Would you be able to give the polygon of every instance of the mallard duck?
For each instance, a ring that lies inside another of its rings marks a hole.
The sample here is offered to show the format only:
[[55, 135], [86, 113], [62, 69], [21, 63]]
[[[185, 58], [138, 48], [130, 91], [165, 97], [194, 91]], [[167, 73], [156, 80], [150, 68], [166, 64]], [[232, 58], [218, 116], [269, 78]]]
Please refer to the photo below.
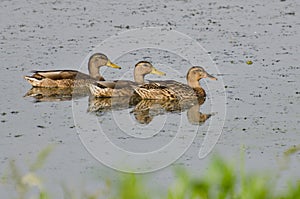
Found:
[[24, 78], [34, 87], [62, 88], [71, 87], [77, 87], [86, 86], [87, 83], [92, 82], [97, 80], [102, 81], [106, 80], [100, 75], [99, 70], [101, 66], [107, 66], [120, 69], [121, 67], [113, 63], [109, 60], [107, 56], [101, 53], [94, 53], [90, 58], [88, 64], [89, 75], [80, 72], [75, 70], [60, 70], [38, 71], [33, 71], [34, 74], [31, 76], [25, 76]]
[[145, 61], [140, 61], [135, 65], [134, 72], [134, 82], [132, 81], [122, 80], [118, 80], [109, 82], [107, 81], [103, 82], [99, 82], [93, 83], [89, 85], [90, 92], [91, 92], [93, 96], [98, 97], [122, 97], [129, 96], [133, 95], [134, 91], [134, 87], [135, 88], [144, 83], [144, 76], [148, 74], [165, 75], [165, 73], [158, 70], [149, 62]]
[[185, 84], [175, 81], [171, 80], [163, 81], [154, 81], [136, 88], [135, 87], [135, 92], [143, 99], [175, 99], [179, 100], [183, 99], [205, 97], [206, 95], [205, 90], [201, 86], [199, 82], [202, 78], [210, 78], [214, 80], [218, 79], [209, 74], [201, 67], [197, 66], [192, 66], [189, 70], [186, 76], [187, 84]]

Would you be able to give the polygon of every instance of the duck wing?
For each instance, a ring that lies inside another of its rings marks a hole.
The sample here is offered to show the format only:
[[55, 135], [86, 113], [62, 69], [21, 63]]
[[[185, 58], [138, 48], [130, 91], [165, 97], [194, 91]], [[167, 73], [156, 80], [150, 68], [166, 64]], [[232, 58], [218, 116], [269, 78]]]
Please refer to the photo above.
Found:
[[151, 81], [147, 84], [145, 84], [139, 87], [136, 91], [143, 99], [180, 99], [191, 98], [196, 97], [195, 91], [191, 87], [186, 84], [181, 83], [173, 80], [168, 80], [166, 81]]
[[88, 75], [75, 70], [50, 70], [48, 71], [31, 71], [34, 72], [34, 73], [32, 77], [39, 79], [48, 78], [54, 80], [71, 79], [88, 79], [92, 78]]
[[135, 88], [135, 92], [143, 99], [154, 99], [158, 100], [165, 99], [175, 99], [177, 98], [175, 94], [172, 89], [169, 89], [168, 87], [157, 82], [152, 82], [140, 86], [140, 87]]
[[101, 88], [107, 88], [116, 89], [120, 89], [136, 87], [138, 86], [138, 84], [132, 81], [124, 80], [118, 80], [114, 81], [97, 81], [96, 85]]

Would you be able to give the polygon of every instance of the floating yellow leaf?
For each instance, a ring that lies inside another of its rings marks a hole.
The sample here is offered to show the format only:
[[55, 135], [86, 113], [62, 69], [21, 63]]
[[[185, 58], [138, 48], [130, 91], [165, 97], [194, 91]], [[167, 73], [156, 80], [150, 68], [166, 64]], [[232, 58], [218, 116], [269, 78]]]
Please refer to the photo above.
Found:
[[247, 60], [246, 63], [248, 65], [252, 65], [254, 63], [250, 60]]

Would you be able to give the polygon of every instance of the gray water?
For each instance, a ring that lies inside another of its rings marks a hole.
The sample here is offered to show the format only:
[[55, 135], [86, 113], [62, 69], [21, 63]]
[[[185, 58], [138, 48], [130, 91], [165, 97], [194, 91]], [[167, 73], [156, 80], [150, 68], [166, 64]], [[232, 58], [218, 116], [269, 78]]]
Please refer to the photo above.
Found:
[[[200, 1], [165, 1], [159, 2], [141, 1], [140, 3], [111, 1], [107, 2], [93, 1], [50, 1], [46, 2], [16, 1], [9, 0], [0, 2], [0, 27], [1, 87], [0, 118], [1, 122], [0, 161], [1, 176], [8, 172], [9, 160], [14, 159], [24, 173], [40, 151], [50, 144], [55, 144], [54, 150], [50, 155], [46, 165], [38, 172], [50, 192], [57, 198], [63, 198], [61, 183], [67, 183], [70, 188], [92, 190], [101, 186], [101, 179], [117, 177], [119, 173], [103, 165], [92, 156], [81, 142], [73, 116], [72, 101], [48, 102], [35, 103], [35, 98], [23, 97], [31, 87], [22, 77], [32, 70], [65, 69], [79, 69], [90, 52], [104, 40], [116, 34], [137, 28], [148, 27], [157, 27], [169, 30], [176, 30], [194, 39], [203, 46], [219, 70], [219, 74], [215, 73], [213, 68], [204, 61], [196, 64], [202, 65], [210, 72], [223, 80], [226, 93], [226, 117], [222, 134], [212, 152], [204, 159], [198, 159], [198, 152], [205, 135], [198, 133], [190, 148], [173, 165], [185, 165], [191, 172], [204, 173], [213, 154], [219, 154], [226, 159], [239, 162], [241, 148], [245, 148], [245, 164], [248, 171], [270, 172], [278, 182], [278, 187], [284, 189], [288, 180], [293, 181], [299, 180], [299, 151], [286, 160], [283, 153], [295, 145], [299, 145], [300, 138], [299, 133], [300, 110], [299, 71], [299, 13], [300, 7], [297, 1], [272, 0], [263, 2], [259, 1]], [[174, 79], [185, 83], [185, 74], [179, 74], [169, 71], [170, 66], [179, 67], [175, 70], [187, 71], [190, 66], [187, 60], [162, 52], [141, 50], [118, 57], [112, 57], [113, 61], [122, 66], [123, 70], [106, 69], [104, 73], [108, 79], [115, 79], [126, 73], [125, 79], [132, 79], [130, 75], [135, 63], [142, 59], [150, 60], [159, 69], [167, 68], [169, 73], [166, 77], [149, 76], [148, 79]], [[172, 182], [172, 166], [146, 175], [164, 187]], [[106, 128], [113, 141], [130, 150], [143, 150], [142, 144], [134, 148], [130, 139], [120, 139], [113, 128]], [[12, 198], [15, 194], [14, 187], [9, 183], [0, 187], [0, 195], [4, 198]], [[152, 147], [159, 147], [171, 139], [165, 134], [159, 134], [152, 143]], [[111, 116], [109, 112], [98, 115], [91, 114], [84, 111], [83, 114], [103, 122]], [[186, 112], [179, 113], [163, 113], [155, 118], [167, 117], [170, 119], [185, 116]], [[210, 95], [201, 108], [202, 113], [211, 113]], [[132, 108], [120, 110], [120, 116], [130, 116], [132, 122], [136, 122], [130, 112]], [[88, 96], [76, 100], [84, 102], [84, 110], [88, 110]], [[173, 124], [165, 126], [168, 132], [177, 131]], [[199, 127], [205, 131], [209, 125], [211, 118]], [[202, 83], [206, 89], [215, 83], [208, 80]], [[103, 53], [111, 54], [110, 49], [103, 49]], [[247, 64], [250, 59], [254, 64]], [[186, 126], [192, 126], [187, 121]]]

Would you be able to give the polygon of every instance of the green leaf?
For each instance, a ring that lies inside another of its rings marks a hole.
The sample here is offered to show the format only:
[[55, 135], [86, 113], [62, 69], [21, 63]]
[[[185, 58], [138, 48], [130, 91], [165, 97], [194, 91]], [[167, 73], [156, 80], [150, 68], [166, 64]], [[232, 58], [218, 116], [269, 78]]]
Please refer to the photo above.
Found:
[[46, 159], [49, 155], [51, 151], [52, 153], [53, 147], [53, 145], [50, 145], [48, 146], [39, 153], [34, 163], [30, 165], [30, 171], [33, 172], [34, 172], [43, 167], [46, 161]]

